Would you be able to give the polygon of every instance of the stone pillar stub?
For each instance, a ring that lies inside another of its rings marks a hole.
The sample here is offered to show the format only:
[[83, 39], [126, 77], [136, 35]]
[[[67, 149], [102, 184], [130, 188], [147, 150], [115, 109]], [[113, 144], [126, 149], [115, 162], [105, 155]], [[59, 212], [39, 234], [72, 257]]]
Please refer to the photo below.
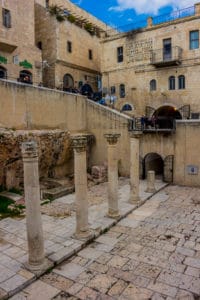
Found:
[[42, 221], [40, 207], [40, 190], [39, 181], [38, 160], [38, 156], [37, 145], [34, 141], [22, 143], [22, 153], [24, 172], [24, 190], [25, 194], [26, 214], [27, 237], [28, 243], [28, 262], [26, 263], [26, 267], [33, 272], [37, 274], [41, 274], [48, 266], [48, 262], [45, 258], [44, 249], [44, 243], [43, 234]]
[[87, 138], [83, 135], [72, 136], [72, 144], [74, 151], [74, 165], [75, 187], [76, 210], [76, 231], [74, 236], [79, 239], [85, 239], [91, 237], [92, 235], [88, 225], [88, 202], [87, 193], [88, 195], [87, 188], [87, 175], [86, 154]]
[[149, 172], [148, 170], [147, 177], [147, 188], [145, 192], [150, 193], [154, 193], [156, 191], [155, 184], [155, 171], [151, 170]]
[[118, 170], [117, 149], [116, 145], [118, 140], [121, 135], [116, 133], [107, 133], [109, 134], [104, 134], [104, 136], [108, 142], [107, 146], [108, 156], [108, 216], [112, 218], [117, 218], [120, 216], [118, 206]]
[[139, 186], [140, 182], [139, 177], [139, 140], [142, 134], [142, 132], [140, 131], [135, 131], [130, 133], [130, 194], [129, 203], [133, 204], [137, 204], [140, 200], [139, 191]]
[[197, 3], [194, 5], [195, 9], [195, 15], [198, 16], [200, 15], [200, 3]]

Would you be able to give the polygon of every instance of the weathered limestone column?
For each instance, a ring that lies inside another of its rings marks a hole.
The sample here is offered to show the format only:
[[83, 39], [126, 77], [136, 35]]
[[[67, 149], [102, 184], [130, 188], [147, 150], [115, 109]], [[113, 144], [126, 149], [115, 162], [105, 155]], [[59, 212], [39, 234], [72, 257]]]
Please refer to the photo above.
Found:
[[147, 177], [147, 187], [146, 192], [151, 193], [152, 193], [156, 191], [155, 186], [155, 171], [150, 170], [149, 172], [148, 170]]
[[139, 192], [139, 182], [140, 184], [139, 177], [139, 139], [142, 134], [142, 132], [140, 131], [135, 131], [130, 133], [130, 196], [129, 201], [131, 204], [135, 204], [139, 202], [140, 201]]
[[106, 134], [103, 136], [107, 139], [108, 145], [108, 216], [112, 218], [116, 218], [119, 217], [118, 200], [118, 164], [117, 157], [116, 146], [118, 139], [120, 136], [120, 134]]
[[76, 208], [76, 228], [75, 237], [80, 239], [83, 238], [87, 238], [91, 236], [91, 232], [89, 231], [88, 222], [88, 209], [87, 186], [87, 181], [86, 152], [87, 138], [84, 136], [79, 136], [81, 135], [72, 137], [72, 143], [74, 150], [74, 163], [75, 185]]
[[40, 206], [40, 190], [39, 181], [38, 162], [38, 158], [37, 145], [34, 141], [22, 143], [22, 152], [24, 172], [24, 189], [25, 193], [26, 215], [27, 234], [28, 244], [28, 259], [27, 268], [34, 272], [41, 271], [44, 267], [45, 260], [44, 247], [43, 232], [41, 215]]

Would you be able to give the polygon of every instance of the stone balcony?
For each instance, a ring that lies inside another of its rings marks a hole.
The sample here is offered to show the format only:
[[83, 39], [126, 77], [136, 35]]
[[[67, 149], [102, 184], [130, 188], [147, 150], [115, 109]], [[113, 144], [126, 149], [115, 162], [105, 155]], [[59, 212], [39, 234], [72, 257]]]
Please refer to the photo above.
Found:
[[151, 52], [150, 59], [150, 63], [156, 67], [165, 67], [179, 65], [181, 64], [182, 56], [182, 48], [179, 47], [179, 46], [175, 46], [170, 48], [172, 49], [166, 53], [165, 54], [163, 47], [162, 49], [152, 50]]

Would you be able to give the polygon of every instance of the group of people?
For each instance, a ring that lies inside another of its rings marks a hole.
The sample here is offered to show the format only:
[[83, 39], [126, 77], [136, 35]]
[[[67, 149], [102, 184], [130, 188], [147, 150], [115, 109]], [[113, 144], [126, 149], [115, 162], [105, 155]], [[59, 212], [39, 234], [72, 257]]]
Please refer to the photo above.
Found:
[[156, 117], [156, 116], [153, 115], [151, 118], [149, 118], [143, 115], [141, 118], [141, 125], [142, 129], [148, 128], [148, 126], [155, 128], [157, 128], [157, 124], [158, 126], [157, 121], [158, 121]]

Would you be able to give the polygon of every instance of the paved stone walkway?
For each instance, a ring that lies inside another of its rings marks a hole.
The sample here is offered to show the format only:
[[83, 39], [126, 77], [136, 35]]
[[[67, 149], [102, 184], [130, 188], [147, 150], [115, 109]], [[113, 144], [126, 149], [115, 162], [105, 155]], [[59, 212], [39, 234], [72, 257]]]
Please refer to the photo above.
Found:
[[135, 210], [107, 232], [100, 236], [92, 243], [72, 257], [55, 268], [49, 273], [45, 275], [18, 294], [10, 299], [15, 300], [34, 299], [41, 300], [54, 299], [58, 300], [71, 299], [85, 299], [107, 300], [111, 299], [152, 300], [166, 299], [195, 300], [200, 299], [200, 204], [194, 204], [192, 198], [199, 195], [199, 188], [169, 186], [155, 195], [142, 206]]
[[[27, 246], [25, 218], [17, 219], [6, 218], [0, 221], [0, 299], [5, 299], [13, 295], [37, 279], [35, 275], [24, 268], [24, 264], [27, 260]], [[42, 215], [45, 243], [45, 249], [47, 256], [52, 263], [52, 266], [57, 264], [70, 257], [86, 246], [87, 241], [82, 241], [72, 238], [75, 228], [75, 211], [72, 209], [71, 215], [66, 217], [57, 216], [57, 210], [54, 216], [47, 214]], [[89, 197], [90, 206], [89, 211], [89, 218], [90, 228], [93, 229], [96, 238], [105, 230], [116, 224], [116, 220], [106, 217], [107, 209], [107, 183], [90, 188]], [[128, 204], [129, 192], [129, 188], [128, 179], [121, 179], [119, 190], [119, 205], [121, 216], [125, 216], [129, 212], [133, 210], [136, 206]], [[66, 205], [67, 209], [74, 204], [75, 195], [73, 194], [58, 199], [53, 202], [56, 211], [56, 203], [59, 208], [61, 204]], [[41, 290], [37, 292], [37, 296], [28, 296], [28, 299], [51, 299], [53, 296], [51, 292], [48, 295], [48, 289], [43, 291], [43, 286], [48, 286], [41, 282]], [[145, 192], [146, 186], [146, 181], [141, 181], [140, 186], [140, 195], [143, 201], [152, 195]], [[165, 184], [158, 180], [155, 187], [159, 189], [166, 185]], [[75, 264], [74, 269], [75, 275], [80, 272], [79, 264]], [[103, 249], [105, 248], [106, 252], [113, 249], [110, 245], [102, 245]], [[130, 224], [135, 223], [135, 220], [128, 220]], [[33, 291], [38, 289], [33, 286]], [[58, 290], [53, 288], [57, 294]], [[23, 297], [18, 299], [27, 299]], [[28, 289], [32, 288], [32, 284]]]

